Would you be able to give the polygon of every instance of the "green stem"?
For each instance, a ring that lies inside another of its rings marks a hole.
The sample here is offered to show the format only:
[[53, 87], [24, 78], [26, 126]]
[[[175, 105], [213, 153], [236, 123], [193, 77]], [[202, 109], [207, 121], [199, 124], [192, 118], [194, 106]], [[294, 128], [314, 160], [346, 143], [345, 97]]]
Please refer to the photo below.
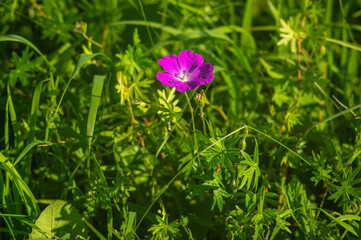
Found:
[[[193, 156], [191, 160], [184, 164], [175, 176], [158, 192], [154, 198], [150, 203], [145, 212], [140, 219], [135, 229], [134, 228], [134, 232], [136, 232], [143, 220], [150, 210], [154, 204], [168, 188], [180, 175], [182, 173], [191, 166], [195, 158], [195, 156]], [[199, 156], [215, 146], [216, 145], [229, 137], [235, 134], [243, 129], [247, 127], [248, 126], [244, 126], [237, 129], [223, 137], [219, 139], [204, 149], [200, 152], [197, 152], [197, 156], [199, 159]]]
[[200, 101], [199, 99], [200, 107], [200, 114], [203, 126], [203, 130], [205, 135], [206, 135], [206, 126], [204, 116], [205, 115], [203, 111], [204, 105], [201, 101], [202, 101], [202, 97], [206, 97], [202, 95], [205, 93], [203, 91], [202, 94]]
[[[192, 122], [193, 130], [194, 140], [195, 152], [198, 153], [198, 145], [196, 136], [196, 132], [194, 118], [194, 110], [192, 106], [189, 98], [187, 93], [185, 93], [185, 95], [187, 99], [191, 113]], [[199, 155], [197, 155], [198, 159], [199, 166], [201, 166], [201, 164], [200, 160]], [[194, 153], [193, 154], [194, 156]]]
[[257, 132], [268, 138], [277, 143], [289, 151], [302, 160], [310, 166], [311, 166], [311, 163], [307, 161], [307, 160], [297, 153], [289, 148], [288, 147], [277, 140], [273, 138], [265, 133], [257, 129], [250, 126], [247, 126], [248, 128]]
[[203, 109], [201, 109], [201, 117], [203, 126], [203, 130], [205, 135], [207, 134], [206, 131], [206, 126], [204, 116]]

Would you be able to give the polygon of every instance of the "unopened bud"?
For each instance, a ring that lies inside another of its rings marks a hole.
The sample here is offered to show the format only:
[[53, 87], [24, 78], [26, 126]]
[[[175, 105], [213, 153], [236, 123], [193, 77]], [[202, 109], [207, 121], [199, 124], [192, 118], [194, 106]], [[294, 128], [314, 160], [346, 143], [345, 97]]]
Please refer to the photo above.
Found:
[[242, 150], [243, 152], [246, 148], [246, 142], [244, 138], [242, 141]]

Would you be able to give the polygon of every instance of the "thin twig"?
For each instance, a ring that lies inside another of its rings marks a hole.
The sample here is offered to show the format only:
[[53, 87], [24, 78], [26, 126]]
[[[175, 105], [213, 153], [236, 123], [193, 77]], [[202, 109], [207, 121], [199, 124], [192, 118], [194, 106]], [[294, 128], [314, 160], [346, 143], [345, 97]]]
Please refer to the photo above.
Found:
[[137, 121], [136, 121], [134, 116], [132, 107], [130, 97], [130, 93], [127, 83], [126, 79], [125, 82], [125, 89], [127, 93], [127, 98], [129, 106], [132, 119], [133, 124], [136, 125], [137, 123]]
[[298, 89], [297, 100], [297, 104], [296, 105], [298, 109], [299, 105], [299, 102], [301, 90], [302, 75], [301, 72], [301, 55], [302, 43], [303, 39], [302, 38], [298, 38]]
[[103, 45], [98, 43], [89, 37], [85, 34], [83, 34], [84, 39], [85, 38], [92, 43], [101, 48], [103, 48]]
[[[338, 103], [339, 104], [346, 109], [350, 109], [348, 107], [343, 104], [333, 95], [332, 96]], [[350, 112], [356, 117], [357, 115], [351, 110]]]
[[44, 144], [40, 144], [36, 146], [38, 147], [44, 147], [60, 144], [64, 144], [68, 142], [66, 141], [59, 141], [61, 142], [54, 143]]
[[33, 5], [40, 13], [44, 18], [47, 18], [47, 16], [44, 11], [43, 12], [39, 5], [34, 1], [36, 0], [30, 0]]
[[330, 184], [328, 184], [326, 188], [325, 192], [323, 196], [323, 198], [320, 204], [319, 209], [316, 215], [315, 222], [316, 223], [318, 218], [323, 205], [327, 194], [328, 190], [330, 186]]

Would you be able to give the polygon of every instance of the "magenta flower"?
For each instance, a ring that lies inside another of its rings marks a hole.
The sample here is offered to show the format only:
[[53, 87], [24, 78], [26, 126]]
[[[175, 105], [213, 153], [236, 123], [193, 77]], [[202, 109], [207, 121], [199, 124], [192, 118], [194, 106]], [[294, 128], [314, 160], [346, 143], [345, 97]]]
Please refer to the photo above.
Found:
[[213, 66], [209, 63], [204, 63], [203, 57], [189, 50], [185, 50], [180, 53], [178, 57], [174, 54], [169, 55], [162, 58], [158, 60], [159, 64], [163, 67], [166, 72], [160, 72], [157, 74], [157, 78], [163, 85], [167, 85], [171, 87], [175, 87], [177, 91], [181, 92], [185, 92], [189, 90], [194, 90], [200, 85], [205, 85], [210, 83], [214, 79], [213, 70]]

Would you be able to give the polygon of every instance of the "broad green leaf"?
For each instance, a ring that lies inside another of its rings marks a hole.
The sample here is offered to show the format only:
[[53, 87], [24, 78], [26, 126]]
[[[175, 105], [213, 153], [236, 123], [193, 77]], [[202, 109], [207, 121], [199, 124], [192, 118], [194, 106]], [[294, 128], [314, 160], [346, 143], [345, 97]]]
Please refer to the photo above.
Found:
[[[78, 235], [84, 238], [88, 236], [86, 224], [82, 220], [81, 216], [76, 208], [70, 204], [62, 200], [57, 200], [46, 207], [37, 220], [36, 219], [35, 225], [41, 229], [48, 238], [54, 238], [62, 236], [65, 233], [70, 233], [70, 239], [75, 239]], [[34, 227], [29, 237], [31, 239], [44, 238], [44, 235], [36, 229]]]

